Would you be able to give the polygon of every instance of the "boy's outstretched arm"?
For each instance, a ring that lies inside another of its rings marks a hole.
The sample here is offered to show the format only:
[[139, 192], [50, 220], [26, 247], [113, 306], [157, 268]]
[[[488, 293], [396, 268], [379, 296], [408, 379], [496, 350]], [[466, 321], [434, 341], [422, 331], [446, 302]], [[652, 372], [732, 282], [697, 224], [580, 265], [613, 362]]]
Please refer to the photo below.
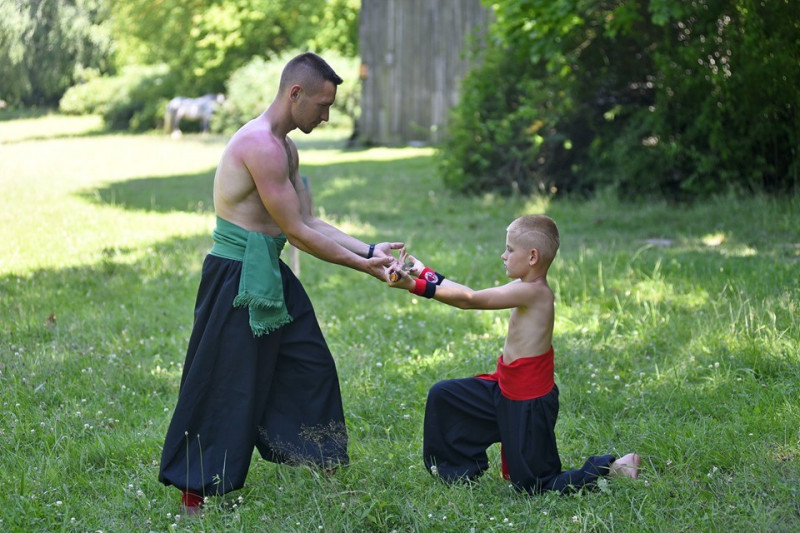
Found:
[[[400, 250], [399, 259], [399, 264], [404, 266], [400, 274], [406, 273], [416, 277], [420, 277], [426, 271], [426, 267], [424, 263], [414, 256], [408, 253], [406, 247], [403, 245]], [[442, 277], [436, 284], [443, 286], [457, 287], [467, 291], [472, 291], [469, 287], [457, 283], [445, 278], [434, 271], [435, 277], [440, 276]], [[396, 287], [398, 286], [390, 283], [391, 286], [399, 288], [405, 288], [409, 290], [413, 289], [413, 286]]]
[[[478, 290], [474, 290], [467, 286], [445, 279], [438, 285], [426, 281], [422, 278], [415, 279], [408, 274], [415, 273], [415, 269], [405, 272], [392, 269], [399, 276], [393, 276], [389, 273], [389, 286], [408, 290], [417, 295], [432, 298], [449, 305], [463, 309], [483, 309], [488, 310], [521, 307], [530, 305], [536, 298], [538, 293], [541, 289], [538, 283], [527, 283], [516, 280], [502, 286]], [[424, 270], [424, 265], [412, 257], [416, 264], [422, 265], [422, 269], [418, 271]], [[402, 250], [401, 255], [401, 260], [407, 259]]]
[[478, 309], [487, 310], [506, 309], [529, 306], [535, 300], [537, 291], [533, 283], [526, 283], [516, 280], [502, 286], [478, 290], [474, 290], [468, 287], [456, 283], [446, 279], [441, 285], [436, 287], [433, 298], [443, 303], [462, 309]]

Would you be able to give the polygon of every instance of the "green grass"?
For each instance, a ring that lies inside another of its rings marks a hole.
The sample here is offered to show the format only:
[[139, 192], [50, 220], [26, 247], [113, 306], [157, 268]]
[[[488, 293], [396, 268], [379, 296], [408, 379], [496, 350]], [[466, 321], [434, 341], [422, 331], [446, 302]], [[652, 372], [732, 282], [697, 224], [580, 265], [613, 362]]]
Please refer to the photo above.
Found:
[[501, 255], [508, 221], [525, 212], [546, 212], [559, 223], [563, 246], [549, 276], [557, 296], [556, 367], [562, 406], [557, 429], [563, 464], [575, 468], [591, 453], [638, 451], [646, 460], [641, 481], [617, 480], [578, 494], [529, 497], [515, 493], [499, 475], [497, 446], [489, 449], [494, 466], [477, 484], [449, 487], [426, 474], [421, 463], [421, 428], [426, 391], [436, 380], [490, 371], [501, 347], [508, 312], [465, 312], [385, 288], [369, 277], [303, 255], [300, 270], [338, 365], [350, 438], [351, 466], [326, 479], [314, 470], [269, 464], [255, 456], [245, 489], [211, 501], [201, 522], [178, 517], [177, 491], [157, 483], [159, 451], [176, 397], [199, 273], [213, 224], [210, 185], [225, 140], [217, 137], [106, 134], [95, 119], [46, 115], [0, 121], [0, 223], [3, 235], [0, 282], [0, 531], [377, 531], [798, 531], [800, 525], [800, 199], [724, 198], [689, 207], [659, 203], [627, 204], [603, 197], [592, 201], [455, 197], [445, 191], [435, 175], [435, 152], [421, 148], [344, 150], [341, 132], [325, 130], [298, 137], [303, 175], [310, 177], [317, 209], [325, 219], [366, 240], [402, 239], [427, 263], [456, 280], [478, 287], [504, 283]]

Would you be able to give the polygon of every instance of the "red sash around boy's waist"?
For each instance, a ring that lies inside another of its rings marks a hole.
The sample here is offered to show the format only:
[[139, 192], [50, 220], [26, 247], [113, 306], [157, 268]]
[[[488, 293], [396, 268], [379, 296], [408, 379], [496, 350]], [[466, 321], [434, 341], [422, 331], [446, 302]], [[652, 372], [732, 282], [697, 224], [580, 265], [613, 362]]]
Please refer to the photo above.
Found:
[[538, 356], [519, 358], [509, 364], [505, 364], [502, 355], [498, 358], [497, 368], [494, 373], [477, 375], [478, 378], [497, 382], [503, 395], [507, 398], [513, 400], [530, 400], [546, 395], [554, 388], [554, 351], [552, 346], [549, 351]]

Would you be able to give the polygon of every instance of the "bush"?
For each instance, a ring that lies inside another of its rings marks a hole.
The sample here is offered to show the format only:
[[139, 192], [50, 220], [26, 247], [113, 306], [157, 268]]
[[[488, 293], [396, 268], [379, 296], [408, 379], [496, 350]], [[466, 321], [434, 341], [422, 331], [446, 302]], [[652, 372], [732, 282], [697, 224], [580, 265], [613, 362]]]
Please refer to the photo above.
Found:
[[493, 3], [497, 17], [482, 64], [463, 81], [461, 101], [455, 110], [439, 167], [448, 186], [465, 192], [559, 190], [587, 192], [613, 187], [622, 197], [662, 196], [680, 201], [734, 191], [796, 192], [800, 183], [800, 85], [790, 81], [800, 78], [800, 66], [795, 55], [798, 39], [792, 1], [722, 0], [716, 2], [584, 3], [579, 11], [569, 0], [497, 0]]
[[158, 127], [163, 121], [166, 102], [175, 95], [175, 84], [165, 65], [151, 66], [136, 65], [127, 67], [118, 76], [108, 77], [96, 77], [82, 84], [70, 88], [62, 98], [59, 107], [62, 112], [72, 114], [102, 114], [106, 126], [112, 129], [129, 129], [133, 131], [142, 131]]
[[552, 173], [553, 157], [547, 155], [557, 153], [566, 141], [554, 127], [553, 119], [540, 111], [548, 107], [548, 100], [553, 94], [542, 77], [536, 75], [536, 67], [520, 59], [512, 50], [492, 46], [485, 50], [482, 65], [468, 73], [463, 81], [460, 104], [453, 110], [450, 125], [450, 135], [443, 143], [439, 159], [439, 171], [448, 187], [461, 192], [470, 193], [493, 191], [504, 193], [520, 192], [525, 194], [537, 191], [549, 191], [555, 186]]
[[98, 114], [104, 114], [114, 94], [119, 91], [122, 86], [122, 77], [92, 77], [83, 83], [70, 87], [61, 98], [59, 104], [59, 109], [62, 113], [75, 115]]

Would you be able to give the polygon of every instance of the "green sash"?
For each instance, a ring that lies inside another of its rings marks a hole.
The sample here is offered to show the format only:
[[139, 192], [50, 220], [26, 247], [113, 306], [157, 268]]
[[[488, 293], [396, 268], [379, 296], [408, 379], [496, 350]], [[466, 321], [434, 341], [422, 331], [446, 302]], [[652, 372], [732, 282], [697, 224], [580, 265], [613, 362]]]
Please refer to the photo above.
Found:
[[278, 262], [278, 257], [286, 242], [286, 237], [282, 234], [276, 237], [256, 232], [251, 232], [222, 218], [216, 217], [216, 226], [212, 235], [214, 243], [210, 253], [219, 257], [242, 261], [242, 269], [239, 285], [239, 291], [233, 303], [234, 307], [249, 307], [249, 324], [255, 337], [269, 333], [292, 321], [284, 302], [282, 279]]

